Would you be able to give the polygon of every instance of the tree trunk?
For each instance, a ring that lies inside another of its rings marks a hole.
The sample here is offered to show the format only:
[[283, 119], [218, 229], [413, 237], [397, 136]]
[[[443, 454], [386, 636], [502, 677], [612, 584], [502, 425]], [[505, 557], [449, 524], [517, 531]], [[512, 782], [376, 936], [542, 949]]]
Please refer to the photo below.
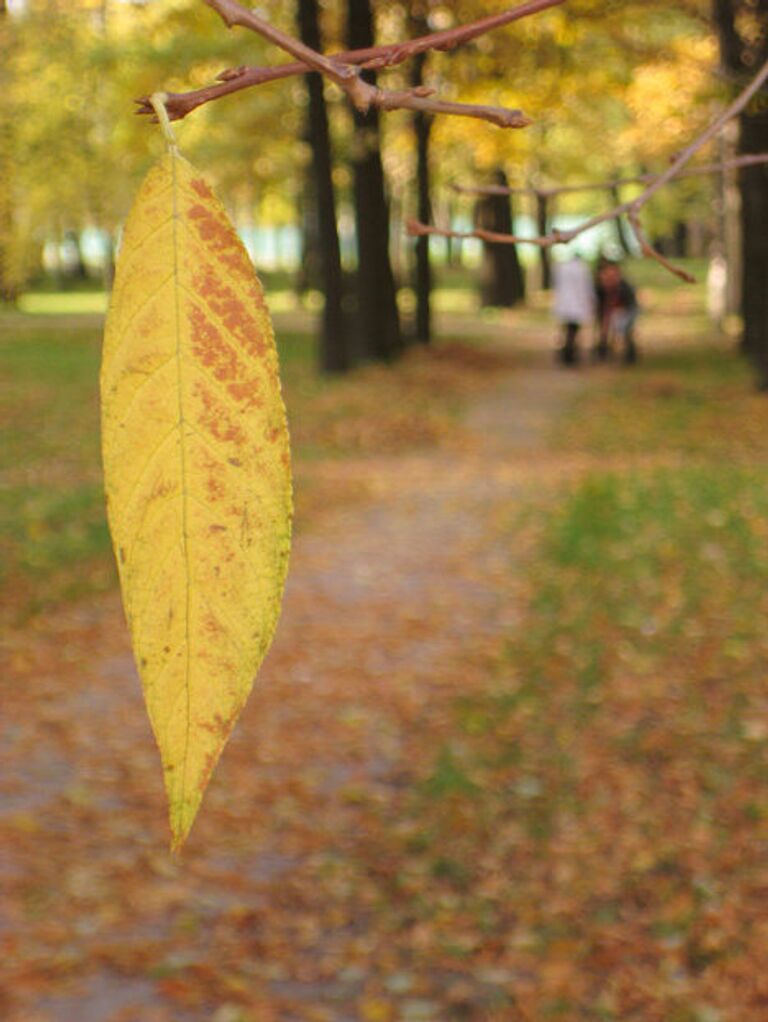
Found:
[[[508, 252], [507, 261], [511, 283], [510, 288], [511, 305], [524, 303], [526, 286], [524, 271], [516, 244], [504, 246]], [[509, 222], [509, 232], [514, 234], [514, 201], [511, 195], [508, 204]], [[508, 186], [508, 180], [504, 173], [500, 172], [498, 176], [499, 183]]]
[[[758, 384], [761, 389], [768, 389], [768, 166], [761, 165], [741, 169], [740, 180], [742, 228], [742, 270], [743, 276], [742, 311], [744, 326], [743, 342], [744, 350], [754, 362], [758, 373]], [[763, 104], [756, 104], [740, 117], [740, 154], [752, 154], [768, 151], [768, 92], [765, 92]]]
[[[548, 233], [549, 212], [548, 207], [548, 197], [540, 193], [536, 193], [537, 232], [541, 237]], [[551, 261], [549, 249], [542, 246], [540, 249], [541, 289], [546, 291], [551, 289], [552, 284]]]
[[[629, 243], [623, 216], [617, 216], [614, 221], [618, 245], [626, 257], [632, 255], [632, 249]], [[620, 190], [618, 186], [614, 185], [610, 190], [611, 199], [614, 206], [619, 206], [621, 203]]]
[[[481, 276], [481, 303], [486, 306], [511, 307], [525, 299], [525, 285], [516, 245], [483, 243], [483, 268]], [[513, 233], [513, 211], [511, 197], [504, 195], [490, 195], [478, 202], [477, 215], [478, 227], [505, 234]], [[499, 169], [495, 175], [494, 182], [507, 188], [508, 180], [503, 170]]]
[[[343, 280], [332, 173], [332, 155], [329, 125], [321, 75], [309, 74], [305, 78], [309, 101], [308, 110], [307, 135], [311, 148], [322, 265], [323, 287], [325, 298], [319, 349], [319, 362], [322, 370], [328, 372], [343, 372], [350, 368], [352, 362], [343, 306]], [[298, 0], [298, 29], [302, 41], [316, 50], [321, 50], [317, 0]]]
[[[429, 343], [431, 339], [431, 300], [432, 274], [430, 260], [430, 239], [427, 234], [416, 238], [414, 247], [415, 251], [415, 285], [416, 303], [415, 334], [416, 340], [422, 343]], [[429, 141], [432, 119], [422, 111], [417, 111], [412, 119], [416, 142], [417, 160], [417, 217], [423, 223], [430, 223], [432, 215], [430, 193]], [[423, 72], [427, 54], [422, 52], [414, 58], [411, 84], [415, 87], [423, 86], [424, 81]]]
[[[380, 149], [379, 113], [375, 108], [364, 114], [353, 108], [355, 132], [352, 146], [353, 158], [354, 197], [358, 256], [357, 285], [359, 337], [358, 344], [364, 357], [388, 362], [400, 353], [403, 345], [396, 298], [396, 288], [389, 255], [389, 214]], [[374, 24], [370, 0], [348, 0], [348, 44], [351, 49], [371, 47], [374, 43]], [[376, 76], [371, 72], [363, 72], [364, 79], [374, 84]]]
[[[743, 349], [756, 366], [759, 387], [768, 391], [768, 170], [763, 166], [742, 169], [739, 176], [742, 236], [742, 280], [741, 309], [743, 321]], [[721, 62], [727, 73], [740, 88], [768, 58], [768, 0], [713, 0], [713, 15], [719, 34]], [[739, 117], [739, 152], [743, 154], [759, 153], [768, 150], [768, 89], [765, 85]]]
[[689, 235], [688, 224], [683, 221], [677, 221], [674, 226], [671, 240], [672, 254], [674, 258], [685, 258], [688, 256], [689, 242]]
[[64, 232], [64, 240], [69, 250], [72, 254], [72, 260], [68, 262], [68, 276], [79, 282], [85, 282], [88, 278], [88, 270], [84, 259], [79, 231], [70, 229]]
[[299, 302], [311, 288], [322, 290], [324, 277], [323, 272], [323, 254], [320, 235], [316, 189], [314, 185], [314, 168], [311, 163], [306, 169], [303, 191], [298, 192], [296, 203], [298, 221], [301, 226], [301, 259], [295, 275], [295, 291]]
[[740, 5], [739, 0], [713, 0], [713, 18], [718, 32], [721, 60], [722, 65], [729, 71], [736, 71], [743, 70], [742, 41], [736, 28], [736, 17], [737, 9]]
[[[725, 258], [726, 274], [725, 316], [737, 316], [741, 309], [742, 279], [742, 248], [740, 208], [741, 204], [737, 170], [732, 168], [724, 170], [720, 178], [721, 236], [722, 254]], [[719, 156], [723, 164], [737, 156], [738, 125], [734, 122], [730, 122], [721, 134], [719, 141]]]
[[[14, 302], [18, 296], [18, 291], [14, 263], [13, 250], [15, 229], [14, 224], [14, 207], [12, 191], [12, 139], [13, 123], [11, 113], [6, 109], [0, 109], [0, 302]], [[5, 0], [0, 0], [0, 89], [5, 93], [6, 70], [11, 46], [9, 35], [8, 14]]]

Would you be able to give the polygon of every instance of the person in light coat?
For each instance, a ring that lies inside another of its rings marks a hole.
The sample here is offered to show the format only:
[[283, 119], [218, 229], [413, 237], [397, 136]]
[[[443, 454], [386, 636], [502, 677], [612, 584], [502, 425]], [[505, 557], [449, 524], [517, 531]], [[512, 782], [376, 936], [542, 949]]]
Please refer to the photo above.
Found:
[[591, 271], [586, 263], [578, 254], [574, 254], [566, 262], [555, 263], [553, 276], [554, 292], [553, 313], [562, 326], [562, 344], [558, 352], [560, 361], [567, 366], [575, 365], [579, 360], [578, 336], [582, 326], [593, 322], [595, 317], [595, 291]]

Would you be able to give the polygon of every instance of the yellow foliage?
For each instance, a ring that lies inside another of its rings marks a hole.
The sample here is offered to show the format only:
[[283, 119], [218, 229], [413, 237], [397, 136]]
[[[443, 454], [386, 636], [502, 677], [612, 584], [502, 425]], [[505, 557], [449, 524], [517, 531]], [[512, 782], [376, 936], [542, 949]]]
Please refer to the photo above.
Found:
[[248, 694], [276, 627], [290, 544], [291, 494], [288, 436], [272, 327], [259, 281], [223, 208], [195, 169], [173, 151], [146, 176], [127, 223], [106, 330], [101, 380], [104, 467], [110, 526], [119, 569], [123, 598], [151, 722], [162, 756], [174, 847], [179, 848], [189, 832], [211, 773]]
[[[691, 140], [713, 117], [711, 72], [716, 56], [712, 39], [678, 41], [656, 60], [637, 68], [624, 97], [631, 117], [619, 138], [618, 152], [629, 161], [640, 152], [645, 159], [666, 159]], [[710, 103], [702, 102], [710, 90]]]

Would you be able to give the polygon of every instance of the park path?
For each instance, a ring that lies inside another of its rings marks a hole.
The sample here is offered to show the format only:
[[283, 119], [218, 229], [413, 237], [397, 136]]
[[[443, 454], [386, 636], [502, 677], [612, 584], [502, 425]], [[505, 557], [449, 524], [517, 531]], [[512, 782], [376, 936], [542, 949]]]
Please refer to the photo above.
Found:
[[405, 456], [341, 461], [324, 466], [330, 485], [363, 479], [368, 497], [330, 511], [297, 535], [279, 631], [252, 698], [216, 773], [187, 849], [179, 862], [168, 858], [160, 775], [116, 597], [65, 609], [10, 646], [10, 676], [18, 680], [4, 695], [0, 757], [0, 1017], [9, 1022], [299, 1022], [398, 1018], [440, 1022], [441, 1016], [410, 978], [390, 991], [403, 1013], [395, 1017], [365, 1000], [373, 974], [402, 977], [402, 964], [387, 959], [386, 934], [378, 932], [364, 877], [350, 876], [349, 853], [384, 804], [391, 804], [433, 762], [448, 724], [445, 709], [459, 694], [488, 684], [486, 665], [517, 625], [520, 611], [510, 579], [526, 554], [510, 543], [521, 495], [573, 468], [547, 451], [546, 434], [564, 406], [584, 384], [584, 375], [557, 372], [547, 354], [526, 357], [468, 406], [460, 444]]

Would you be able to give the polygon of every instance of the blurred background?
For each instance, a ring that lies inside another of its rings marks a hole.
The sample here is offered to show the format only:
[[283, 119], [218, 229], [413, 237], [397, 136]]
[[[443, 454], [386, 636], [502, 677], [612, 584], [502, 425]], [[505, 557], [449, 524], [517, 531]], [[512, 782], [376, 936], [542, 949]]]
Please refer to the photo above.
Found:
[[[432, 53], [379, 76], [391, 88], [427, 83], [446, 99], [523, 108], [533, 126], [508, 132], [471, 118], [355, 114], [336, 88], [295, 76], [203, 105], [175, 126], [181, 149], [218, 189], [255, 263], [275, 321], [294, 455], [297, 533], [282, 622], [247, 709], [223, 757], [183, 856], [169, 857], [160, 769], [129, 648], [104, 517], [98, 433], [98, 372], [101, 332], [125, 215], [143, 175], [165, 147], [160, 130], [132, 102], [154, 91], [183, 92], [209, 85], [223, 69], [282, 62], [280, 52], [192, 0], [0, 0], [0, 994], [2, 1022], [597, 1022], [763, 1022], [767, 1009], [768, 792], [766, 395], [768, 364], [768, 178], [764, 167], [687, 177], [669, 185], [644, 209], [643, 224], [659, 249], [697, 277], [687, 286], [639, 255], [627, 224], [606, 222], [563, 251], [406, 235], [412, 216], [466, 232], [478, 225], [528, 235], [576, 223], [640, 192], [629, 179], [661, 169], [723, 110], [766, 57], [768, 10], [763, 2], [569, 2], [491, 33], [452, 53]], [[553, 263], [573, 252], [619, 259], [639, 298], [637, 366], [591, 363], [592, 327], [584, 328], [579, 369], [557, 366], [558, 327], [551, 314]], [[264, 2], [259, 13], [328, 51], [402, 40], [501, 11], [499, 3]], [[763, 94], [696, 159], [716, 163], [768, 148]], [[475, 194], [473, 188], [506, 182], [520, 191], [508, 198]], [[598, 190], [552, 192], [591, 182]]]
[[[481, 120], [451, 117], [425, 119], [400, 111], [383, 118], [355, 116], [337, 89], [320, 90], [320, 117], [301, 76], [273, 82], [201, 107], [178, 130], [187, 157], [204, 168], [228, 206], [257, 265], [284, 304], [292, 294], [311, 304], [324, 289], [323, 247], [328, 245], [323, 189], [313, 151], [322, 145], [316, 124], [327, 115], [330, 131], [328, 164], [352, 335], [367, 326], [357, 274], [360, 248], [379, 244], [360, 237], [359, 223], [367, 221], [369, 233], [389, 232], [389, 258], [402, 307], [408, 313], [418, 284], [414, 244], [401, 229], [404, 221], [419, 214], [420, 201], [439, 224], [466, 230], [486, 220], [474, 196], [457, 194], [450, 185], [484, 185], [502, 180], [544, 192], [554, 187], [622, 179], [662, 168], [721, 110], [733, 86], [724, 69], [724, 30], [705, 1], [646, 6], [630, 3], [598, 5], [578, 0], [495, 31], [454, 52], [429, 54], [391, 71], [381, 80], [391, 89], [423, 81], [446, 99], [522, 108], [535, 122], [526, 131], [495, 130]], [[40, 307], [25, 291], [108, 288], [127, 206], [150, 162], [163, 150], [162, 136], [141, 117], [129, 116], [134, 99], [158, 90], [187, 91], [210, 84], [226, 68], [277, 63], [282, 55], [258, 37], [239, 28], [229, 32], [206, 4], [179, 0], [97, 0], [64, 4], [48, 0], [5, 0], [1, 8], [3, 39], [3, 232], [0, 292], [29, 312]], [[259, 11], [286, 31], [312, 33], [328, 50], [410, 38], [498, 12], [495, 4], [305, 3], [261, 5]], [[648, 211], [648, 230], [670, 254], [702, 257], [716, 247], [736, 262], [737, 181], [735, 173], [686, 179], [663, 191]], [[552, 226], [566, 227], [615, 203], [610, 193], [577, 193], [556, 197], [521, 195], [507, 216], [524, 236]], [[456, 244], [437, 238], [428, 245], [438, 284], [463, 267], [476, 271], [483, 258], [478, 241]], [[633, 244], [622, 225], [606, 225], [578, 240], [584, 255], [627, 254]], [[748, 55], [757, 67], [761, 26], [752, 4], [731, 4]], [[713, 160], [735, 155], [739, 127], [735, 124], [701, 156]], [[536, 252], [523, 245], [519, 254], [535, 286], [548, 285], [546, 268], [537, 275]], [[349, 359], [370, 357], [370, 339], [351, 337]], [[729, 311], [736, 312], [738, 280], [733, 280]], [[493, 281], [485, 281], [487, 304], [493, 304]], [[640, 190], [631, 184], [620, 196], [627, 199]]]

